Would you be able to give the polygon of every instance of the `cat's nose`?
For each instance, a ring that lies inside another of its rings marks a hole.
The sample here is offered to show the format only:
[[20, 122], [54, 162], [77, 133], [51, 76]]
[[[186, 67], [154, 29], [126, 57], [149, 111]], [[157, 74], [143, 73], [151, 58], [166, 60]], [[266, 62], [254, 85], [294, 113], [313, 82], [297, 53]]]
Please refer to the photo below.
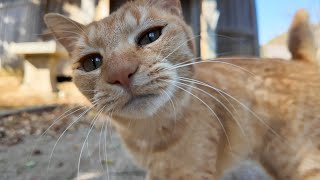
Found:
[[109, 84], [117, 84], [127, 88], [130, 86], [131, 81], [132, 77], [136, 72], [138, 68], [138, 63], [131, 63], [125, 62], [127, 63], [119, 64], [112, 68], [110, 68], [107, 74], [107, 79], [106, 79]]

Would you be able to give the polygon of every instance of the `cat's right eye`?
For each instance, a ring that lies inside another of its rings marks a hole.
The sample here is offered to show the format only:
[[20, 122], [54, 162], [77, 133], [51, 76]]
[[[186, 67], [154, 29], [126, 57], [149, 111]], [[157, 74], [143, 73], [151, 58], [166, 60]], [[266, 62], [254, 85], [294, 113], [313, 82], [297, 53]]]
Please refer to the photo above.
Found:
[[142, 34], [143, 35], [139, 37], [137, 42], [139, 46], [142, 46], [152, 43], [158, 39], [161, 35], [162, 28], [160, 27], [156, 28], [154, 28], [150, 30], [149, 30]]
[[101, 66], [103, 61], [103, 57], [98, 53], [92, 53], [94, 54], [90, 54], [85, 56], [80, 59], [81, 68], [85, 71], [88, 72], [93, 71], [97, 69]]

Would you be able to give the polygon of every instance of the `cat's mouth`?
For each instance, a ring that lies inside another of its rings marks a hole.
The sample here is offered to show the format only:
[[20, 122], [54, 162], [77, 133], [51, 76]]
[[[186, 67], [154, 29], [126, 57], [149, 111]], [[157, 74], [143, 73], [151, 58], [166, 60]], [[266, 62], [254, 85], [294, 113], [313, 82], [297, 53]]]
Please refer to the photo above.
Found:
[[151, 100], [153, 98], [157, 97], [157, 95], [155, 94], [143, 94], [141, 95], [131, 96], [131, 98], [124, 104], [123, 108], [129, 107], [130, 106], [135, 107], [147, 104], [147, 102]]

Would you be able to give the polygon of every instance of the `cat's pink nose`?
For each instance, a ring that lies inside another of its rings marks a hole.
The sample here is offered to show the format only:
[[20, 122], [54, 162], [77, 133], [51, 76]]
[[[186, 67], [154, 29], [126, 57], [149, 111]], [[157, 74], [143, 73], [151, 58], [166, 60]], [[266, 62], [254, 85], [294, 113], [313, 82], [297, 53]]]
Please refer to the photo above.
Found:
[[126, 63], [116, 64], [116, 66], [112, 67], [109, 68], [107, 74], [107, 79], [106, 79], [109, 84], [118, 84], [124, 87], [128, 88], [130, 85], [132, 77], [136, 72], [138, 68], [138, 63], [131, 62], [124, 62]]

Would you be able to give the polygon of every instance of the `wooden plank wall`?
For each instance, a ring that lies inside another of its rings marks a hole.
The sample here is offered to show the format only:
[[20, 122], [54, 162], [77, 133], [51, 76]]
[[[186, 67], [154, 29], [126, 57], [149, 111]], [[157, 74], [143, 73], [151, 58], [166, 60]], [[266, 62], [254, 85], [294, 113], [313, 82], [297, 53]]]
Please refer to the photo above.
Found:
[[217, 55], [241, 55], [258, 56], [259, 54], [258, 36], [257, 27], [256, 11], [255, 0], [217, 0], [217, 7], [220, 13], [217, 30], [217, 34], [222, 36], [217, 36]]
[[42, 34], [46, 28], [43, 19], [44, 14], [51, 12], [55, 12], [63, 14], [68, 15], [67, 13], [63, 11], [63, 4], [65, 3], [76, 4], [80, 6], [81, 0], [44, 0], [38, 1], [24, 0], [0, 0], [0, 56], [2, 56], [4, 52], [3, 47], [5, 43], [16, 42], [27, 42], [38, 41], [42, 39]]
[[[183, 12], [185, 21], [192, 27], [194, 35], [196, 36], [200, 35], [201, 31], [200, 19], [201, 11], [201, 1], [199, 0], [183, 0], [182, 3]], [[200, 37], [195, 39], [196, 45], [196, 54], [198, 58], [201, 55], [200, 50], [200, 39], [201, 39]]]
[[10, 1], [3, 1], [0, 10], [0, 56], [4, 53], [3, 47], [6, 43], [15, 42], [22, 42], [33, 41], [37, 40], [38, 34], [40, 33], [39, 26], [39, 10], [38, 5], [31, 2], [27, 0], [14, 0]]
[[[228, 38], [217, 36], [217, 55], [259, 55], [255, 1], [256, 0], [217, 0], [218, 9], [220, 12], [220, 17], [217, 29], [217, 34], [230, 37]], [[2, 46], [4, 41], [7, 42], [16, 41], [14, 42], [34, 41], [38, 40], [39, 36], [46, 28], [42, 19], [44, 14], [50, 12], [56, 12], [68, 15], [67, 13], [63, 11], [63, 4], [66, 3], [74, 4], [80, 7], [81, 3], [81, 0], [40, 0], [40, 4], [33, 3], [29, 0], [0, 0], [0, 22], [0, 57], [3, 52]], [[184, 17], [187, 22], [193, 29], [195, 35], [200, 35], [200, 29], [201, 0], [183, 0], [182, 4], [184, 12]], [[110, 0], [110, 12], [114, 11], [127, 0]], [[198, 50], [196, 55], [200, 55], [200, 37], [196, 41]], [[8, 17], [14, 21], [6, 24]]]

